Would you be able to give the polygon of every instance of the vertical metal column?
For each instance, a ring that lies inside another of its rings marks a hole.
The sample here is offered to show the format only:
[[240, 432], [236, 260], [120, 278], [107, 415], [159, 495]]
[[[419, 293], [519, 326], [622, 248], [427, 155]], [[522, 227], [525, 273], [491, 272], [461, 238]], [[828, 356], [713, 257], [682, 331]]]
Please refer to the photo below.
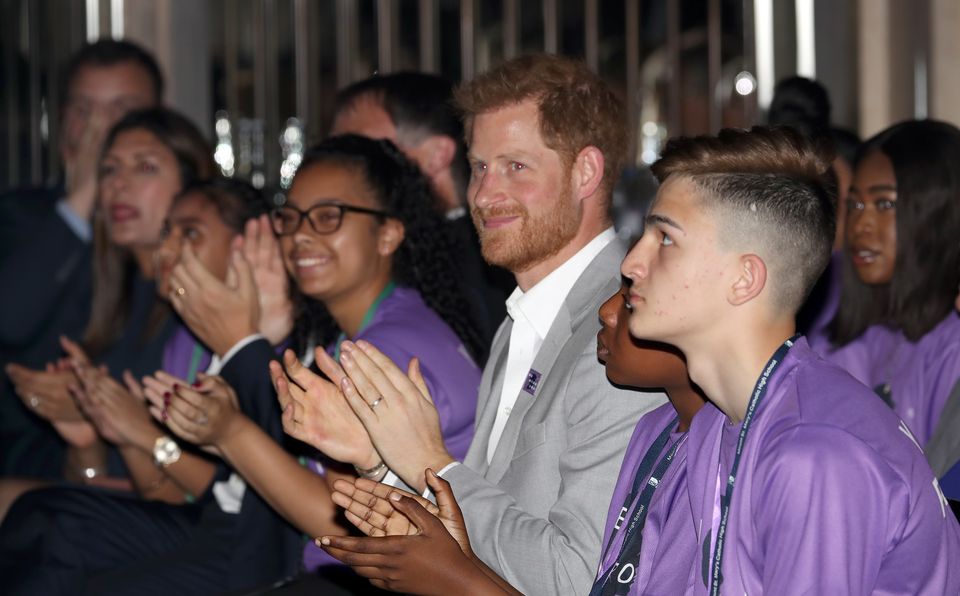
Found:
[[720, 129], [722, 122], [722, 99], [719, 95], [719, 85], [721, 73], [721, 42], [721, 19], [720, 0], [709, 0], [708, 7], [708, 94], [709, 126], [712, 134], [716, 134]]
[[240, 116], [239, 81], [239, 57], [240, 53], [239, 40], [239, 22], [238, 9], [230, 0], [223, 1], [224, 39], [225, 95], [226, 110], [233, 122]]
[[585, 0], [585, 17], [584, 21], [585, 45], [585, 56], [588, 67], [595, 72], [599, 72], [599, 25], [598, 0]]
[[431, 73], [439, 72], [438, 56], [439, 52], [439, 33], [437, 23], [437, 15], [438, 9], [437, 0], [419, 0], [418, 4], [419, 38], [419, 62], [421, 71]]
[[253, 39], [254, 43], [254, 118], [263, 125], [263, 166], [264, 182], [269, 185], [275, 182], [279, 173], [279, 148], [278, 143], [279, 133], [278, 78], [277, 74], [278, 68], [276, 34], [277, 20], [274, 0], [256, 0], [254, 7]]
[[377, 0], [376, 9], [378, 40], [378, 64], [377, 71], [381, 73], [388, 73], [394, 70], [393, 60], [396, 53], [396, 34], [398, 30], [396, 13], [394, 0]]
[[626, 104], [628, 127], [628, 164], [635, 164], [637, 153], [637, 137], [639, 128], [640, 96], [640, 23], [639, 0], [625, 0], [626, 42]]
[[682, 97], [681, 93], [682, 73], [680, 54], [680, 9], [679, 0], [667, 0], [667, 53], [668, 77], [668, 100], [667, 110], [668, 134], [673, 137], [682, 133]]
[[503, 53], [504, 59], [508, 60], [516, 56], [518, 52], [518, 36], [519, 6], [517, 0], [503, 0], [502, 10], [503, 18], [502, 28], [503, 42]]
[[559, 10], [557, 0], [543, 0], [543, 15], [544, 37], [544, 51], [550, 54], [554, 54], [558, 52], [559, 44]]
[[460, 0], [460, 7], [461, 58], [461, 79], [465, 81], [471, 79], [475, 75], [476, 57], [475, 40], [476, 6], [474, 0]]
[[25, 2], [28, 37], [29, 65], [29, 98], [30, 182], [34, 186], [42, 184], [43, 180], [42, 165], [42, 141], [40, 137], [41, 101], [41, 70], [43, 55], [40, 42], [40, 10], [37, 2]]
[[356, 55], [357, 31], [357, 20], [356, 7], [353, 0], [336, 0], [335, 13], [337, 24], [336, 34], [337, 84], [338, 88], [342, 88], [353, 82], [353, 66]]
[[16, 58], [19, 44], [18, 33], [19, 12], [17, 4], [14, 0], [5, 0], [3, 7], [4, 14], [9, 16], [1, 26], [4, 30], [4, 37], [10, 42], [4, 45], [4, 70], [8, 74], [3, 95], [6, 103], [7, 133], [7, 149], [9, 178], [8, 183], [12, 188], [20, 185], [19, 171], [20, 167], [19, 126], [18, 110], [19, 96], [19, 75]]
[[[753, 74], [759, 82], [760, 77], [756, 69], [756, 52], [754, 4], [752, 0], [744, 0], [742, 4], [743, 8], [743, 54], [744, 70]], [[756, 119], [758, 92], [756, 91], [743, 97], [744, 121], [749, 127]]]
[[295, 105], [296, 117], [305, 123], [310, 121], [311, 75], [311, 70], [310, 66], [312, 57], [309, 46], [310, 6], [308, 0], [294, 0], [293, 11], [293, 29], [294, 35], [293, 39], [295, 68]]

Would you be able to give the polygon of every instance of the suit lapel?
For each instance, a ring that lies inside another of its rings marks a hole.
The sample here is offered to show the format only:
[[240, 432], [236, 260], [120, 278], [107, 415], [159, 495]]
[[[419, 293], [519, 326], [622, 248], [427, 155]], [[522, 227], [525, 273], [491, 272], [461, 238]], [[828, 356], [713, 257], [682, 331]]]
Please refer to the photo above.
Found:
[[[588, 315], [597, 316], [595, 310], [599, 305], [597, 293], [607, 287], [625, 253], [625, 248], [620, 240], [614, 240], [597, 255], [574, 285], [550, 328], [537, 354], [508, 419], [485, 476], [492, 482], [498, 482], [506, 471], [514, 455], [524, 418], [541, 393], [564, 347], [570, 338], [575, 327]], [[490, 395], [485, 408], [492, 412], [483, 440], [484, 462], [489, 438], [489, 429], [493, 425], [503, 382], [503, 373], [501, 369], [496, 393]], [[505, 367], [505, 358], [501, 364]]]
[[487, 471], [487, 452], [490, 436], [495, 420], [504, 381], [505, 370], [509, 349], [509, 339], [512, 327], [512, 320], [507, 317], [494, 338], [489, 359], [482, 378], [479, 390], [478, 410], [476, 418], [474, 437], [463, 462], [471, 468], [481, 474]]

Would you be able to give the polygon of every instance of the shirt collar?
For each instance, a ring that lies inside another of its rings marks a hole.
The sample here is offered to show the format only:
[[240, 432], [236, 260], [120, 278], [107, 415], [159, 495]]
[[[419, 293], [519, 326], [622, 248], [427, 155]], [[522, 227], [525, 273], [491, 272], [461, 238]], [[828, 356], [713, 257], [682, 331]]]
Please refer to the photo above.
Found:
[[507, 312], [515, 322], [520, 318], [524, 319], [534, 330], [541, 339], [545, 338], [559, 311], [576, 282], [593, 260], [617, 236], [611, 226], [599, 234], [570, 258], [550, 273], [525, 293], [518, 286], [506, 301]]

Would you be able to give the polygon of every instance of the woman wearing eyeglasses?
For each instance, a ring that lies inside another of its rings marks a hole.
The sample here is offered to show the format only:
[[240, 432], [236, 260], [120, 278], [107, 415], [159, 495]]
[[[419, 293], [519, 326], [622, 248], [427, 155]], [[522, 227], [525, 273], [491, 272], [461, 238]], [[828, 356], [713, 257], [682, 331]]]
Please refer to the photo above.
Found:
[[[335, 380], [336, 360], [347, 364], [352, 343], [344, 340], [371, 342], [405, 371], [415, 354], [420, 365], [410, 369], [421, 376], [436, 404], [446, 445], [458, 457], [464, 456], [471, 439], [480, 373], [477, 362], [484, 349], [458, 286], [453, 254], [442, 218], [432, 206], [435, 199], [420, 171], [389, 142], [354, 136], [333, 137], [305, 154], [285, 204], [272, 212], [271, 221], [287, 270], [296, 288], [297, 315], [283, 366], [293, 377], [313, 360]], [[265, 389], [251, 378], [267, 375], [269, 345], [253, 333], [256, 304], [243, 316], [191, 303], [190, 297], [211, 288], [192, 288], [188, 274], [171, 282], [171, 287], [186, 287], [183, 295], [171, 296], [174, 305], [194, 331], [226, 361], [222, 377], [205, 377], [198, 387], [175, 386], [169, 377], [155, 379], [168, 385], [169, 398], [164, 399], [162, 390], [148, 391], [156, 416], [183, 439], [214, 447], [251, 486], [280, 513], [307, 535], [346, 532], [335, 525], [337, 513], [324, 477], [332, 478], [335, 462], [347, 463], [349, 472], [380, 480], [388, 471], [335, 383], [327, 382], [329, 399], [323, 404], [301, 402], [298, 406], [327, 408], [324, 418], [330, 424], [357, 426], [357, 443], [328, 450], [329, 459], [295, 459], [235, 406], [238, 394]], [[302, 554], [308, 571], [334, 561], [309, 542]], [[284, 406], [284, 427], [298, 438], [307, 438], [298, 430], [299, 416], [289, 403]], [[249, 381], [227, 373], [240, 368], [247, 370]]]

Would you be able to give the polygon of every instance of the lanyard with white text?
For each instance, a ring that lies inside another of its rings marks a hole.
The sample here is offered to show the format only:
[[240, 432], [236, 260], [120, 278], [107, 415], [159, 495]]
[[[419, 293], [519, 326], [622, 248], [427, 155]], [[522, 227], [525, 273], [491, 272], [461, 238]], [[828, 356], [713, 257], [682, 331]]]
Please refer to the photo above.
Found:
[[[617, 524], [613, 528], [601, 561], [605, 560], [621, 527], [619, 522], [636, 498], [637, 502], [617, 558], [602, 578], [598, 578], [590, 592], [590, 596], [627, 593], [636, 573], [631, 572], [625, 581], [611, 581], [618, 568], [639, 560], [639, 554], [642, 541], [642, 533], [648, 511], [649, 504], [659, 483], [673, 459], [684, 437], [676, 441], [665, 457], [661, 459], [655, 470], [651, 470], [678, 424], [676, 415], [665, 428], [644, 455], [634, 477], [632, 487], [621, 508]], [[642, 492], [636, 496], [642, 485]]]
[[723, 580], [721, 571], [725, 534], [736, 477], [748, 432], [754, 417], [755, 412], [767, 390], [769, 379], [782, 362], [788, 352], [800, 335], [795, 335], [783, 343], [766, 364], [760, 377], [757, 382], [745, 413], [739, 435], [734, 458], [727, 482], [726, 491], [720, 499], [720, 507], [721, 513], [712, 560], [710, 595], [716, 596], [720, 595], [720, 586]]
[[[359, 332], [364, 331], [372, 321], [381, 303], [392, 294], [397, 285], [391, 280], [384, 288], [367, 310], [362, 320]], [[334, 349], [334, 358], [338, 363], [340, 359], [340, 344], [347, 339], [345, 334], [341, 333], [336, 342]]]

